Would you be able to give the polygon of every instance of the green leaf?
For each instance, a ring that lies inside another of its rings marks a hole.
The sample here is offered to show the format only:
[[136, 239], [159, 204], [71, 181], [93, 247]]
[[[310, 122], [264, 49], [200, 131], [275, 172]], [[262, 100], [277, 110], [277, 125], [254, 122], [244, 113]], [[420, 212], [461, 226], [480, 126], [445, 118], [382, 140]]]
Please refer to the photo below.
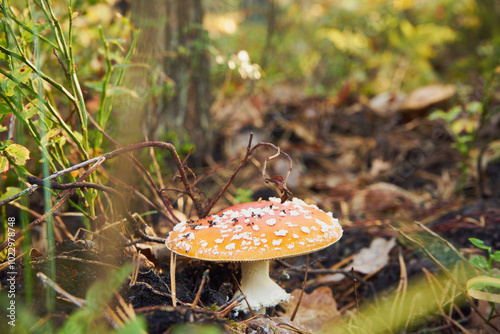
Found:
[[489, 268], [489, 264], [487, 260], [484, 257], [476, 255], [469, 260], [470, 263], [479, 267], [483, 269], [487, 269]]
[[62, 130], [62, 128], [55, 128], [50, 130], [42, 137], [41, 141], [42, 145], [46, 145], [50, 142], [48, 141], [52, 142], [53, 139], [61, 134]]
[[467, 293], [474, 298], [496, 303], [500, 303], [500, 294], [496, 293], [492, 293], [488, 291], [481, 291], [487, 288], [492, 288], [496, 289], [500, 288], [500, 278], [491, 277], [487, 276], [479, 276], [469, 279], [466, 284]]
[[131, 271], [132, 267], [130, 264], [119, 269], [112, 271], [107, 279], [97, 281], [87, 292], [86, 297], [87, 303], [87, 307], [95, 311], [101, 311], [104, 307], [113, 294], [121, 285], [125, 279]]
[[0, 200], [3, 200], [8, 198], [12, 196], [17, 194], [17, 193], [21, 192], [21, 189], [16, 187], [7, 187], [5, 192], [0, 196]]
[[438, 110], [433, 112], [427, 117], [431, 120], [442, 119], [447, 120], [447, 113], [442, 110]]
[[39, 100], [35, 100], [37, 99], [34, 100], [24, 106], [22, 111], [20, 113], [23, 119], [27, 120], [31, 119], [34, 115], [38, 113], [40, 109], [39, 108]]
[[12, 113], [12, 109], [10, 108], [8, 104], [4, 103], [3, 104], [3, 100], [1, 103], [0, 101], [0, 115], [10, 114]]
[[87, 87], [96, 91], [97, 92], [102, 92], [102, 82], [92, 82], [88, 81], [84, 83], [85, 87]]
[[30, 151], [25, 147], [21, 145], [17, 144], [11, 144], [5, 149], [5, 153], [13, 160], [15, 164], [20, 165], [25, 165], [26, 161], [30, 159]]
[[467, 104], [466, 110], [471, 114], [482, 113], [482, 103], [477, 101]]
[[500, 262], [500, 251], [496, 251], [491, 255], [493, 259], [494, 260]]
[[122, 328], [116, 333], [123, 334], [133, 334], [147, 332], [147, 324], [144, 318], [142, 317], [136, 317], [136, 318], [129, 322], [125, 324], [123, 328]]
[[17, 85], [18, 84], [6, 77], [3, 77], [3, 79], [0, 85], [3, 94], [5, 94], [5, 96], [13, 96], [15, 93], [15, 89]]
[[107, 96], [113, 96], [128, 95], [134, 98], [140, 99], [138, 94], [135, 90], [129, 89], [125, 87], [119, 86], [115, 86], [117, 87], [113, 87], [107, 91]]
[[32, 72], [32, 69], [26, 65], [23, 65], [18, 68], [14, 69], [11, 74], [12, 74], [12, 76], [20, 82], [25, 83], [27, 83]]
[[476, 238], [469, 238], [469, 241], [475, 246], [481, 249], [490, 250], [491, 250], [491, 247], [485, 245], [484, 243], [485, 242], [481, 240]]
[[462, 110], [461, 106], [456, 106], [452, 108], [447, 112], [447, 118], [445, 118], [449, 121], [447, 122], [451, 122], [457, 118], [459, 118], [458, 117], [462, 111]]
[[0, 173], [6, 173], [9, 169], [9, 162], [7, 158], [2, 155], [0, 155]]
[[238, 203], [243, 203], [250, 202], [252, 199], [253, 191], [249, 189], [241, 188], [237, 188], [236, 190], [236, 194], [235, 199], [237, 202]]

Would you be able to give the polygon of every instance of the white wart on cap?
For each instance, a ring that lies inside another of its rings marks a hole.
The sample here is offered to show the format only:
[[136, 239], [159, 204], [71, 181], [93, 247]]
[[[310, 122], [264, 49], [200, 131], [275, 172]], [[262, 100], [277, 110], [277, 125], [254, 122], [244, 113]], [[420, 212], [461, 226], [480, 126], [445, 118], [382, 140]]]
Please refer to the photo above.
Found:
[[[311, 253], [322, 249], [334, 243], [342, 237], [342, 227], [331, 213], [326, 213], [314, 205], [309, 205], [298, 199], [281, 203], [279, 198], [272, 198], [268, 201], [262, 201], [240, 204], [224, 210], [216, 214], [197, 221], [190, 221], [177, 224], [167, 238], [166, 245], [170, 250], [180, 255], [207, 261], [224, 261], [241, 262], [242, 272], [241, 288], [252, 309], [258, 311], [290, 299], [287, 293], [269, 278], [269, 260]], [[248, 311], [246, 303], [242, 302], [236, 309]]]

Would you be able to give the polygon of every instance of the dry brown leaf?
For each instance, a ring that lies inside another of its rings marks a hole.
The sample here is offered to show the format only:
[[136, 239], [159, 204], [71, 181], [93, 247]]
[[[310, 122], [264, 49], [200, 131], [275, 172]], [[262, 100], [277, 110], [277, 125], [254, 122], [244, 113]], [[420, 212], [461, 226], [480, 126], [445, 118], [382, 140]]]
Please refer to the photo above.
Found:
[[396, 113], [405, 97], [404, 94], [393, 93], [389, 92], [385, 92], [374, 97], [370, 100], [368, 105], [378, 116], [385, 117], [392, 117]]
[[410, 214], [413, 210], [417, 209], [421, 201], [417, 196], [402, 188], [389, 183], [380, 182], [371, 185], [360, 191], [355, 194], [351, 201], [351, 209], [352, 213], [363, 213], [368, 217], [378, 217], [382, 214], [392, 214], [395, 212], [406, 213]]
[[[294, 322], [297, 324], [315, 332], [333, 322], [341, 320], [337, 305], [330, 288], [323, 286], [317, 288], [311, 294], [304, 293], [301, 303]], [[284, 305], [285, 311], [282, 317], [290, 318], [293, 313], [299, 299], [301, 289], [297, 289], [292, 292], [293, 299], [288, 304]]]
[[382, 238], [376, 238], [371, 242], [370, 247], [361, 249], [359, 253], [354, 257], [352, 265], [348, 267], [354, 267], [355, 271], [365, 274], [369, 274], [378, 270], [384, 267], [388, 263], [389, 259], [389, 253], [396, 244], [395, 237], [388, 240]]
[[401, 104], [400, 107], [401, 110], [417, 110], [427, 108], [433, 104], [441, 102], [446, 100], [452, 97], [456, 92], [456, 87], [453, 85], [445, 85], [437, 84], [419, 88], [411, 92]]
[[385, 160], [378, 158], [376, 158], [372, 161], [372, 165], [369, 171], [369, 175], [374, 178], [384, 174], [391, 169], [392, 165], [392, 163], [388, 161], [383, 161]]
[[[472, 310], [470, 319], [469, 324], [470, 327], [474, 329], [469, 332], [476, 334], [489, 334], [498, 333], [496, 330], [487, 324], [485, 322], [483, 319], [487, 319], [491, 311], [491, 305], [487, 302], [482, 300], [478, 300], [478, 304], [477, 309], [482, 315], [477, 314], [476, 310]], [[497, 328], [500, 328], [500, 318], [494, 317], [489, 323]], [[500, 312], [498, 304], [495, 304], [497, 312]]]
[[274, 85], [270, 93], [270, 99], [272, 103], [283, 104], [297, 104], [301, 102], [305, 97], [305, 95], [302, 88], [295, 86], [286, 84], [278, 84]]
[[300, 120], [298, 121], [292, 121], [287, 124], [287, 128], [294, 132], [296, 136], [300, 138], [306, 142], [306, 143], [311, 145], [317, 142], [319, 140], [316, 136], [316, 132], [311, 129], [312, 128], [306, 125], [308, 124], [303, 124]]
[[226, 136], [232, 136], [238, 133], [242, 129], [247, 127], [260, 128], [264, 125], [264, 114], [267, 109], [265, 100], [262, 96], [257, 95], [233, 101], [219, 110], [213, 111], [213, 115], [216, 122], [223, 125], [224, 129], [223, 131]]

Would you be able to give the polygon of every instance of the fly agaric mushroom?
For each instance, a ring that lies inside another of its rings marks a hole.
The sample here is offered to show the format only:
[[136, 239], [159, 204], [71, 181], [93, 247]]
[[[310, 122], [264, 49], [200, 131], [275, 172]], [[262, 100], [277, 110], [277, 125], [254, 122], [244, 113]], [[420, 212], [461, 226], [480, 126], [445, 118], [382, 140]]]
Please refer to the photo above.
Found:
[[[230, 207], [214, 215], [195, 221], [182, 222], [176, 225], [166, 240], [166, 245], [171, 251], [184, 256], [209, 261], [241, 262], [241, 290], [245, 295], [249, 306], [258, 313], [265, 312], [265, 307], [271, 307], [283, 302], [288, 302], [291, 296], [269, 277], [269, 260], [307, 254], [323, 249], [339, 240], [342, 235], [342, 229], [337, 219], [333, 218], [332, 213], [326, 213], [314, 205], [308, 205], [301, 200], [295, 198], [291, 201], [282, 202], [277, 197], [268, 200], [241, 204]], [[248, 312], [247, 304], [244, 300], [234, 310]]]

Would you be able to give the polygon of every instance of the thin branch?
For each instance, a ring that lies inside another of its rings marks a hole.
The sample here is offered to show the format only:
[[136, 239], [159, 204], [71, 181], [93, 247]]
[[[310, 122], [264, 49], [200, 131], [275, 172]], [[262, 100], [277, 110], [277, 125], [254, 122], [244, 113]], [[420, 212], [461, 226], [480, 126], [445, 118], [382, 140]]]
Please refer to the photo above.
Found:
[[[144, 173], [141, 175], [144, 175], [146, 180], [153, 189], [156, 196], [161, 200], [161, 196], [158, 195], [160, 190], [154, 181], [151, 175], [147, 169], [140, 163], [140, 161], [131, 154], [128, 154], [128, 157], [132, 160], [138, 171]], [[95, 119], [88, 113], [87, 117], [94, 127], [106, 138], [118, 148], [123, 148], [119, 143], [106, 133], [104, 129], [102, 129]], [[165, 202], [162, 203], [166, 206]]]
[[67, 299], [77, 306], [82, 307], [86, 305], [86, 300], [72, 295], [63, 289], [56, 283], [54, 282], [50, 279], [43, 273], [38, 271], [37, 276], [41, 281], [42, 281], [44, 285], [47, 285], [60, 295]]
[[[97, 265], [113, 269], [118, 269], [119, 267], [114, 265], [99, 261], [85, 259], [83, 258], [74, 257], [62, 255], [57, 255], [56, 254], [55, 259], [71, 261], [83, 263], [93, 265]], [[29, 263], [36, 264], [40, 264], [49, 261], [47, 258], [44, 259], [36, 261], [32, 261]]]
[[197, 293], [191, 307], [192, 309], [196, 308], [197, 305], [200, 299], [205, 283], [208, 282], [209, 278], [209, 269], [208, 269], [204, 271], [202, 279]]
[[[352, 277], [351, 272], [341, 269], [309, 269], [293, 266], [286, 262], [280, 259], [275, 260], [290, 270], [300, 272], [306, 272], [306, 271], [310, 274], [317, 275], [340, 274], [344, 275], [346, 277]], [[369, 287], [375, 297], [377, 295], [374, 285], [372, 283], [365, 280], [360, 276], [356, 273], [353, 274], [356, 280]]]
[[297, 304], [291, 316], [290, 320], [293, 322], [296, 316], [302, 300], [306, 285], [307, 281], [308, 272], [309, 266], [309, 261], [310, 257], [308, 253], [306, 256], [306, 266], [305, 270], [304, 279], [302, 283], [302, 287]]
[[186, 193], [192, 200], [198, 215], [202, 217], [203, 212], [204, 212], [201, 204], [195, 195], [193, 191], [193, 187], [189, 182], [182, 162], [173, 145], [169, 143], [154, 141], [146, 142], [135, 144], [115, 150], [105, 155], [108, 159], [116, 158], [116, 156], [136, 150], [145, 148], [154, 147], [162, 148], [168, 150], [171, 154], [177, 167], [180, 177], [181, 181], [185, 187]]
[[60, 57], [59, 56], [55, 47], [53, 47], [53, 52], [54, 56], [58, 59], [58, 61], [66, 76], [68, 80], [70, 79], [68, 71], [64, 63]]
[[353, 284], [354, 294], [356, 306], [356, 311], [359, 312], [359, 303], [357, 291], [357, 287], [356, 284], [357, 280], [355, 276], [354, 267], [351, 267], [351, 271]]
[[292, 169], [292, 161], [289, 155], [281, 151], [279, 147], [278, 147], [273, 144], [265, 142], [260, 142], [252, 147], [253, 133], [250, 133], [249, 141], [246, 152], [239, 165], [235, 171], [231, 176], [223, 188], [215, 198], [210, 201], [204, 209], [203, 214], [200, 218], [207, 216], [213, 207], [220, 199], [227, 190], [235, 178], [238, 173], [245, 164], [256, 149], [262, 146], [270, 147], [276, 150], [278, 152], [276, 154], [270, 157], [266, 158], [266, 161], [274, 158], [281, 154], [285, 155], [289, 161], [289, 168], [284, 178], [279, 183], [272, 179], [274, 178], [269, 179], [265, 177], [265, 172], [266, 162], [264, 165], [263, 172], [264, 182], [271, 182], [278, 183], [282, 192], [282, 200], [284, 199], [283, 195], [289, 193], [288, 189], [286, 189], [286, 183], [289, 175]]
[[[56, 283], [49, 278], [42, 272], [38, 272], [37, 277], [42, 281], [44, 285], [47, 285], [60, 295], [67, 299], [71, 302], [77, 306], [81, 308], [88, 304], [86, 300], [72, 295], [68, 292], [62, 288]], [[110, 324], [115, 328], [121, 328], [109, 312], [105, 310], [104, 313], [105, 317]]]
[[[123, 154], [136, 150], [152, 147], [162, 148], [170, 151], [179, 172], [181, 181], [186, 189], [186, 194], [191, 198], [198, 213], [201, 218], [203, 211], [201, 204], [196, 197], [186, 175], [183, 164], [178, 155], [174, 146], [169, 143], [155, 141], [145, 142], [123, 147], [109, 153], [104, 154], [100, 156], [86, 161], [61, 171], [59, 171], [43, 179], [49, 181], [78, 169], [85, 167], [98, 161], [101, 159], [108, 160], [115, 158]], [[31, 193], [39, 187], [34, 185], [24, 190], [19, 193], [0, 202], [0, 207], [24, 195]]]
[[[64, 202], [69, 199], [69, 197], [73, 195], [77, 188], [73, 188], [66, 192], [62, 198], [51, 208], [44, 214], [32, 222], [21, 231], [15, 234], [10, 240], [14, 239], [14, 241], [16, 240], [25, 233], [46, 220], [48, 216], [52, 214], [61, 207]], [[85, 179], [106, 160], [104, 157], [100, 157], [95, 164], [86, 171], [76, 182], [80, 182]], [[8, 240], [0, 245], [0, 251], [4, 250], [8, 245]]]
[[[125, 199], [122, 193], [112, 188], [105, 186], [93, 183], [85, 182], [77, 182], [66, 184], [61, 184], [54, 182], [50, 182], [48, 186], [53, 189], [65, 190], [77, 188], [90, 188], [106, 192], [111, 194], [120, 199], [123, 209], [123, 213], [126, 218], [133, 227], [137, 235], [136, 236], [141, 238], [147, 241], [151, 241], [160, 243], [164, 243], [165, 239], [147, 235], [144, 231], [141, 230], [140, 225], [134, 217], [130, 213], [127, 208]], [[43, 180], [30, 176], [28, 178], [28, 182], [33, 183], [40, 185], [43, 185]]]
[[16, 53], [9, 50], [1, 45], [0, 46], [0, 52], [5, 54], [22, 62], [28, 66], [44, 80], [49, 83], [55, 88], [57, 89], [73, 102], [76, 102], [76, 98], [68, 91], [61, 85], [44, 73], [40, 71], [37, 67], [26, 58]]
[[240, 295], [240, 296], [234, 299], [229, 300], [226, 304], [222, 306], [216, 311], [218, 315], [219, 318], [225, 318], [229, 313], [230, 312], [244, 300], [246, 300], [246, 298], [244, 295]]

